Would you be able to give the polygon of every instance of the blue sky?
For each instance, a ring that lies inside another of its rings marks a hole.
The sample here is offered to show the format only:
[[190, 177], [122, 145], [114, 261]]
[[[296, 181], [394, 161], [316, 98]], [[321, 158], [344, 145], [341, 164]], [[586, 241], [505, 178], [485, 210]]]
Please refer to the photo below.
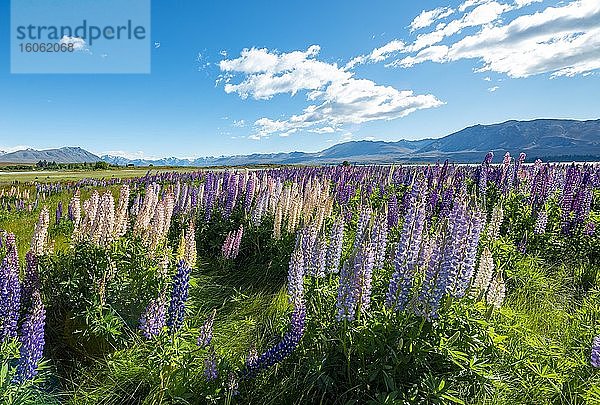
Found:
[[205, 4], [193, 0], [152, 1], [152, 55], [151, 74], [10, 74], [10, 8], [7, 0], [0, 4], [0, 151], [28, 146], [38, 148], [80, 146], [98, 154], [110, 153], [133, 157], [191, 157], [287, 151], [317, 151], [346, 140], [374, 139], [387, 141], [439, 137], [477, 123], [492, 123], [512, 119], [555, 118], [600, 119], [600, 3], [596, 0], [548, 1], [514, 0], [419, 1], [272, 2], [260, 1]]

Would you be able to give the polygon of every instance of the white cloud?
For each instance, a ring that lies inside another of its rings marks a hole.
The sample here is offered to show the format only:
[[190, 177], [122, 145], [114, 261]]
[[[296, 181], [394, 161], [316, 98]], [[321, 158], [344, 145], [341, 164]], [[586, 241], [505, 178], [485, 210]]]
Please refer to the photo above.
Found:
[[305, 52], [299, 51], [279, 54], [264, 48], [260, 49], [254, 48], [242, 50], [240, 57], [232, 60], [222, 60], [219, 64], [221, 70], [227, 73], [240, 73], [246, 75], [245, 79], [238, 84], [226, 83], [224, 88], [226, 93], [236, 93], [243, 98], [252, 97], [256, 99], [269, 99], [278, 94], [289, 93], [293, 95], [302, 90], [317, 90], [334, 80], [346, 80], [352, 75], [338, 68], [336, 64], [331, 64], [319, 61], [315, 58], [321, 49], [318, 45], [312, 45]]
[[310, 130], [310, 132], [322, 134], [327, 133], [333, 133], [337, 130], [332, 127], [328, 126], [324, 127], [323, 127]]
[[332, 64], [321, 61], [316, 58], [320, 49], [316, 44], [303, 51], [295, 51], [287, 53], [278, 53], [263, 49], [244, 49], [239, 58], [221, 61], [220, 66], [223, 72], [242, 75], [242, 80], [238, 84], [228, 83], [223, 87], [227, 93], [236, 93], [242, 98], [268, 99], [276, 95], [287, 93], [294, 95], [301, 91], [307, 92], [307, 100], [316, 102], [306, 107], [302, 112], [285, 119], [260, 118], [254, 122], [254, 133], [249, 137], [259, 139], [275, 134], [287, 136], [304, 129], [319, 133], [329, 133], [347, 124], [358, 124], [378, 120], [390, 120], [403, 117], [419, 109], [436, 107], [444, 104], [431, 94], [416, 95], [410, 90], [398, 90], [390, 86], [379, 85], [370, 80], [353, 78], [353, 73]]
[[490, 82], [491, 80], [492, 79], [488, 76], [487, 76], [482, 79], [485, 81]]
[[421, 63], [426, 61], [443, 62], [447, 59], [448, 47], [444, 45], [437, 45], [435, 46], [431, 46], [420, 51], [414, 56], [408, 56], [400, 60], [393, 62], [392, 65], [399, 65], [403, 67], [410, 67], [416, 64]]
[[512, 77], [525, 77], [537, 74], [550, 72], [554, 76], [571, 76], [600, 68], [600, 3], [596, 0], [582, 0], [569, 3], [561, 7], [549, 7], [542, 11], [532, 14], [519, 16], [506, 25], [485, 28], [476, 34], [464, 38], [451, 46], [448, 52], [448, 60], [472, 58], [481, 60], [484, 64], [478, 71], [493, 71], [506, 74]]
[[[544, 73], [550, 73], [552, 77], [561, 76], [572, 76], [593, 71], [600, 68], [600, 2], [596, 0], [576, 0], [553, 7], [547, 7], [540, 11], [518, 15], [508, 22], [502, 22], [501, 17], [508, 11], [515, 11], [538, 0], [517, 0], [512, 6], [494, 1], [466, 1], [459, 8], [460, 12], [475, 7], [461, 17], [453, 20], [433, 31], [421, 34], [400, 53], [405, 55], [385, 64], [388, 66], [397, 66], [407, 68], [427, 61], [443, 63], [467, 59], [474, 59], [483, 63], [476, 72], [492, 71], [505, 74], [511, 77], [524, 77]], [[462, 32], [467, 27], [480, 28], [476, 32], [448, 42], [447, 39]]]
[[488, 89], [489, 92], [494, 92], [499, 89], [499, 86], [494, 86], [489, 88]]
[[233, 125], [234, 127], [241, 128], [245, 126], [245, 120], [241, 119], [239, 120], [234, 120]]
[[455, 10], [448, 7], [441, 7], [431, 10], [423, 10], [418, 16], [414, 18], [410, 25], [410, 30], [413, 31], [424, 28], [428, 27], [438, 20], [445, 18], [454, 13]]
[[461, 17], [453, 20], [442, 26], [438, 26], [436, 30], [418, 35], [414, 43], [406, 48], [408, 52], [416, 52], [439, 43], [445, 39], [459, 33], [465, 28], [476, 27], [491, 23], [497, 20], [502, 14], [511, 9], [511, 6], [494, 1], [490, 1], [479, 5]]
[[89, 52], [89, 49], [84, 39], [77, 37], [72, 37], [64, 35], [60, 40], [59, 43], [68, 45], [72, 44], [75, 51]]
[[523, 7], [528, 5], [534, 3], [542, 2], [544, 0], [515, 0], [515, 3], [518, 8]]
[[351, 69], [357, 65], [367, 63], [380, 62], [385, 60], [391, 56], [406, 49], [406, 46], [404, 42], [397, 40], [392, 40], [383, 46], [375, 49], [368, 55], [361, 55], [354, 58], [347, 63], [344, 70], [348, 70]]

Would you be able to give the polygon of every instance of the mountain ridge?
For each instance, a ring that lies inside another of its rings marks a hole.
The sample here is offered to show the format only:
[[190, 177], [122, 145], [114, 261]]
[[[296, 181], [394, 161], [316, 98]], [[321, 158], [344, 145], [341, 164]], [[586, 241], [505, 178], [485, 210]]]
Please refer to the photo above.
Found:
[[9, 153], [0, 154], [0, 162], [5, 163], [15, 163], [19, 164], [24, 163], [36, 163], [45, 160], [48, 162], [65, 163], [91, 163], [101, 161], [101, 158], [79, 147], [61, 147], [61, 148], [38, 150], [30, 148]]
[[[435, 161], [439, 159], [449, 159], [453, 161], [468, 163], [479, 162], [489, 150], [501, 155], [507, 151], [515, 155], [523, 151], [533, 158], [539, 157], [560, 159], [573, 157], [600, 160], [600, 119], [585, 120], [553, 119], [544, 118], [532, 120], [510, 120], [493, 124], [476, 124], [442, 137], [417, 140], [381, 141], [353, 141], [337, 144], [316, 153], [298, 152], [242, 155], [185, 159], [169, 158], [170, 162], [177, 161], [177, 165], [196, 166], [228, 166], [262, 164], [328, 164], [340, 163], [346, 160], [355, 163], [389, 163], [401, 161], [412, 162]], [[160, 166], [166, 159], [154, 160], [137, 159], [128, 162], [135, 165], [149, 165]], [[102, 156], [103, 160], [114, 163], [108, 156]], [[121, 162], [127, 162], [125, 158], [119, 158]]]
[[337, 144], [318, 152], [288, 152], [210, 157], [202, 157], [194, 159], [182, 159], [175, 157], [156, 159], [129, 159], [121, 156], [109, 155], [97, 156], [77, 147], [68, 147], [38, 151], [31, 149], [4, 154], [0, 153], [0, 163], [35, 163], [40, 160], [55, 161], [59, 163], [74, 163], [102, 161], [122, 166], [130, 165], [139, 166], [186, 166], [195, 167], [261, 165], [276, 164], [336, 164], [345, 161], [361, 163], [425, 162], [447, 159], [460, 163], [478, 163], [489, 150], [501, 155], [507, 151], [514, 155], [524, 151], [531, 158], [541, 157], [547, 159], [578, 158], [600, 160], [600, 119], [584, 120], [556, 119], [536, 119], [534, 120], [510, 120], [493, 124], [476, 124], [442, 137], [417, 140], [381, 141], [351, 141]]

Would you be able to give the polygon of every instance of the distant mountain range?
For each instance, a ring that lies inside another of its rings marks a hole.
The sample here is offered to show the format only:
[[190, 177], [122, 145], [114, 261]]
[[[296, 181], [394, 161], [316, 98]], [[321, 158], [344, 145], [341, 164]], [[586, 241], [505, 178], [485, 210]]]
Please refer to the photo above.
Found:
[[35, 163], [42, 161], [61, 163], [75, 163], [96, 162], [101, 160], [99, 157], [79, 147], [65, 147], [57, 149], [37, 150], [29, 148], [24, 150], [17, 151], [9, 153], [0, 152], [0, 162], [5, 163], [13, 163], [17, 164], [24, 163]]
[[472, 126], [438, 139], [402, 140], [395, 142], [373, 141], [354, 141], [338, 144], [320, 152], [312, 153], [300, 152], [227, 156], [190, 159], [169, 158], [157, 160], [130, 159], [114, 156], [102, 156], [102, 160], [110, 163], [122, 165], [130, 164], [146, 166], [151, 164], [155, 166], [226, 166], [268, 164], [332, 164], [344, 162], [362, 163], [424, 162], [448, 159], [452, 161], [469, 163], [481, 161], [487, 151], [493, 151], [499, 156], [508, 151], [515, 155], [521, 152], [528, 153], [529, 159], [542, 158], [546, 160], [600, 160], [600, 119], [586, 121], [551, 119], [539, 119], [528, 121], [520, 121], [512, 120], [497, 124]]
[[373, 141], [355, 141], [338, 144], [320, 152], [312, 153], [299, 152], [208, 157], [193, 159], [166, 158], [157, 160], [129, 159], [119, 156], [104, 155], [100, 158], [80, 148], [64, 148], [40, 151], [29, 149], [22, 151], [0, 154], [0, 163], [34, 163], [40, 160], [55, 161], [59, 163], [91, 162], [101, 160], [116, 165], [155, 166], [232, 166], [274, 164], [336, 164], [345, 161], [361, 163], [426, 162], [448, 159], [454, 162], [472, 163], [481, 161], [487, 151], [492, 151], [501, 156], [507, 151], [514, 155], [523, 152], [527, 153], [529, 161], [538, 158], [546, 160], [600, 160], [600, 119], [586, 121], [551, 119], [539, 119], [528, 121], [518, 121], [512, 120], [497, 124], [472, 126], [438, 139], [402, 140], [395, 142]]

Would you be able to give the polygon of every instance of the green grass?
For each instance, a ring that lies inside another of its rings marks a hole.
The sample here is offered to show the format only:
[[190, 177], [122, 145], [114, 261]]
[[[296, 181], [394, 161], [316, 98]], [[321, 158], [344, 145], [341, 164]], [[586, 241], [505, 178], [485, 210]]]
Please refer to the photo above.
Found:
[[183, 173], [200, 170], [199, 168], [169, 167], [154, 168], [150, 167], [134, 167], [130, 168], [103, 170], [65, 170], [30, 172], [4, 172], [0, 171], [0, 185], [12, 183], [16, 181], [21, 183], [37, 181], [42, 183], [75, 181], [87, 178], [100, 179], [127, 178], [139, 177], [145, 175], [149, 170], [153, 173], [162, 172], [171, 172], [173, 171]]

